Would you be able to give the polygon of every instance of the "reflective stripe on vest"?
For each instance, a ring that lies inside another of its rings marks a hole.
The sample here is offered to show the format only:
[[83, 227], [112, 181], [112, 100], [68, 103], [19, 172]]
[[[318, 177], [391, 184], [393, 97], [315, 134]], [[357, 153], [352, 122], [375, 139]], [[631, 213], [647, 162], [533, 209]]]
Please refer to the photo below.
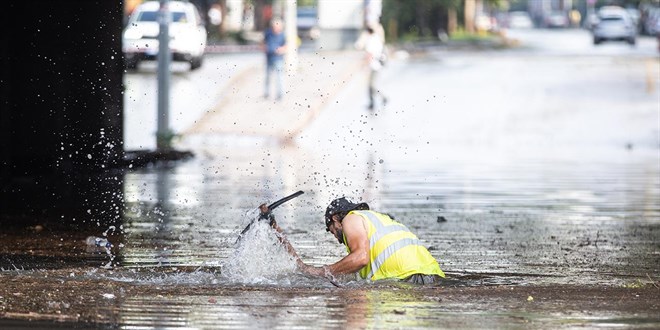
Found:
[[[375, 228], [375, 233], [369, 238], [370, 246], [372, 249], [378, 240], [387, 235], [398, 231], [407, 232], [411, 232], [405, 225], [399, 224], [394, 224], [385, 226], [377, 216], [373, 213], [368, 211], [364, 212], [356, 211], [352, 212], [367, 218]], [[388, 246], [383, 250], [371, 261], [370, 268], [370, 272], [367, 278], [371, 279], [380, 268], [386, 260], [400, 249], [410, 245], [421, 245], [421, 243], [418, 239], [408, 238], [404, 238], [399, 240], [398, 240]]]

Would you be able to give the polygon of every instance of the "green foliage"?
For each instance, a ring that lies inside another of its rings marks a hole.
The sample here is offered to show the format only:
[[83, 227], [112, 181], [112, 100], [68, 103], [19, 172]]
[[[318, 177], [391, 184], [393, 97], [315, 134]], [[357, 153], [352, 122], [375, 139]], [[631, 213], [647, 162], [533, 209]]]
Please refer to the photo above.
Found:
[[233, 40], [239, 44], [247, 44], [248, 42], [247, 38], [246, 40], [245, 38], [242, 31], [237, 31], [233, 32], [230, 32], [228, 36], [231, 40]]
[[460, 4], [461, 0], [384, 0], [383, 3], [382, 21], [385, 29], [389, 34], [387, 39], [396, 38], [394, 39], [404, 38], [408, 40], [416, 38], [432, 38], [436, 36], [437, 30], [445, 28], [446, 18], [442, 16], [446, 14], [448, 6], [456, 6]]
[[[595, 6], [596, 8], [607, 5], [616, 5], [624, 7], [629, 7], [636, 8], [643, 4], [658, 5], [660, 1], [656, 0], [597, 0]], [[578, 0], [581, 2], [587, 0]]]
[[500, 0], [484, 0], [484, 3], [490, 6], [491, 8], [496, 9], [506, 9], [506, 6], [510, 5], [508, 1]]
[[456, 41], [460, 41], [477, 42], [482, 41], [493, 40], [494, 36], [490, 34], [483, 34], [467, 33], [464, 29], [460, 29], [454, 33], [450, 38], [451, 40]]
[[528, 9], [528, 1], [526, 0], [510, 0], [509, 2], [509, 6], [508, 10], [511, 11], [527, 11]]
[[[459, 26], [463, 24], [463, 13], [465, 4], [465, 0], [383, 0], [383, 7], [381, 20], [386, 32], [386, 36], [389, 41], [404, 40], [408, 41], [415, 40], [437, 39], [439, 30], [446, 31], [448, 22], [448, 11], [451, 9], [456, 12]], [[484, 0], [484, 4], [488, 7], [495, 9], [505, 9], [509, 2], [504, 0]], [[522, 0], [512, 0], [515, 1], [524, 1]]]
[[464, 0], [436, 0], [438, 1], [433, 1], [438, 5], [439, 5], [443, 6], [447, 8], [451, 8], [458, 9], [463, 7], [464, 5]]
[[316, 7], [317, 5], [317, 0], [296, 0], [298, 8], [299, 7]]

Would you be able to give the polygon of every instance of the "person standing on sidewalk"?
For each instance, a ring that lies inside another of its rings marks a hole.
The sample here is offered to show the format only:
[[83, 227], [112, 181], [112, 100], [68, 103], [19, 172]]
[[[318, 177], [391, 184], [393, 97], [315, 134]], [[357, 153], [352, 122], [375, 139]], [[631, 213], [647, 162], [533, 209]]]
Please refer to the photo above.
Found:
[[379, 23], [378, 25], [371, 24], [366, 27], [365, 31], [356, 43], [355, 45], [357, 49], [365, 50], [365, 58], [369, 69], [368, 90], [369, 103], [368, 108], [370, 110], [374, 110], [376, 104], [377, 98], [380, 98], [383, 106], [387, 104], [387, 99], [379, 88], [378, 81], [379, 72], [382, 70], [384, 63], [385, 50], [384, 39], [384, 33], [382, 33], [382, 28]]
[[266, 56], [266, 68], [265, 89], [264, 98], [268, 98], [270, 94], [270, 87], [273, 73], [275, 77], [276, 91], [276, 99], [281, 100], [284, 92], [283, 81], [284, 59], [284, 55], [287, 49], [285, 35], [283, 31], [283, 23], [281, 19], [277, 18], [273, 18], [271, 21], [270, 28], [265, 31], [262, 47]]

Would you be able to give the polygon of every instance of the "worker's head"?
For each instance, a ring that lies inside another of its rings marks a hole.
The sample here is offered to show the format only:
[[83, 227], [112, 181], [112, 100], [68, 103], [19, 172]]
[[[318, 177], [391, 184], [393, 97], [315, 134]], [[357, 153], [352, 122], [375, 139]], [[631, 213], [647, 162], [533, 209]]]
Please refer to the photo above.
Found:
[[273, 18], [271, 21], [271, 28], [274, 33], [280, 33], [283, 29], [283, 21], [279, 18]]
[[343, 237], [342, 222], [344, 218], [350, 211], [357, 210], [369, 210], [369, 207], [367, 203], [353, 203], [344, 197], [340, 197], [332, 201], [326, 209], [325, 216], [326, 231], [331, 232], [342, 245], [344, 242]]

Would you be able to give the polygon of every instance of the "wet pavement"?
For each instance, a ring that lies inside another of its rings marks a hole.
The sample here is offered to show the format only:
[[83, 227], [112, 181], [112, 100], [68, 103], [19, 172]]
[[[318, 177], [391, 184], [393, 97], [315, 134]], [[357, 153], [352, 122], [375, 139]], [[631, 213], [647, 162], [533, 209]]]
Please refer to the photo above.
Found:
[[[296, 76], [295, 93], [280, 103], [260, 99], [259, 54], [210, 57], [205, 63], [208, 71], [175, 74], [173, 78], [199, 106], [182, 99], [173, 103], [173, 111], [183, 113], [177, 105], [195, 109], [173, 122], [180, 134], [176, 147], [195, 153], [193, 160], [126, 169], [96, 179], [121, 182], [104, 195], [121, 197], [89, 208], [68, 226], [59, 219], [72, 220], [69, 214], [27, 220], [25, 226], [15, 225], [0, 232], [0, 327], [5, 328], [352, 328], [590, 328], [599, 327], [660, 328], [660, 101], [660, 65], [650, 40], [640, 40], [636, 51], [623, 44], [594, 49], [576, 47], [568, 55], [563, 48], [586, 37], [577, 31], [564, 33], [560, 49], [529, 48], [472, 52], [437, 48], [418, 53], [398, 52], [383, 73], [382, 90], [391, 97], [387, 106], [371, 112], [366, 109], [365, 72], [355, 70], [356, 52], [300, 55], [308, 70]], [[340, 286], [300, 274], [265, 226], [257, 226], [237, 245], [236, 236], [256, 214], [256, 207], [299, 190], [306, 193], [276, 209], [277, 221], [305, 262], [318, 265], [334, 262], [346, 253], [324, 229], [321, 216], [328, 202], [341, 194], [360, 199], [406, 224], [425, 243], [448, 277], [437, 286], [417, 287], [394, 282], [366, 283], [349, 276], [336, 279]], [[149, 115], [143, 111], [151, 98], [137, 99], [149, 91], [149, 68], [144, 68], [129, 79], [127, 115], [130, 146], [148, 148]], [[108, 237], [113, 247], [87, 246], [87, 236]], [[112, 227], [98, 220], [109, 216], [116, 220]]]

